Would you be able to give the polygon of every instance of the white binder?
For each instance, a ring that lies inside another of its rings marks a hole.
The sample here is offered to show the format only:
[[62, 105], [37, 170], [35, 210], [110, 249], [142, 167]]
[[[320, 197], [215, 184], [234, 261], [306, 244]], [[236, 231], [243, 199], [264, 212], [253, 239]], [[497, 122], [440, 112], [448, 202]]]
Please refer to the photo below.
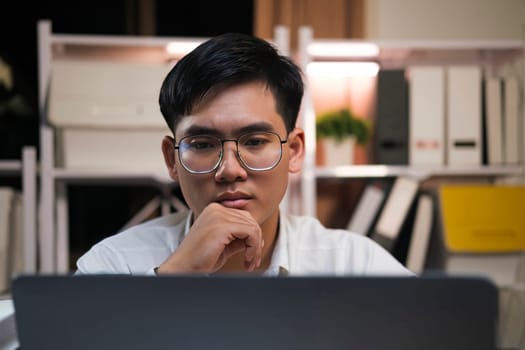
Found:
[[383, 208], [380, 213], [370, 238], [375, 240], [387, 250], [392, 251], [398, 239], [401, 232], [402, 226], [406, 219], [417, 194], [419, 186], [419, 182], [417, 179], [401, 176], [396, 178], [394, 183], [387, 197]]
[[445, 98], [445, 82], [444, 68], [440, 66], [413, 66], [409, 68], [409, 137], [410, 141], [409, 154], [409, 165], [444, 165], [444, 138], [445, 118], [444, 114]]
[[432, 230], [434, 204], [431, 195], [422, 193], [418, 199], [414, 223], [412, 229], [410, 241], [407, 254], [406, 267], [410, 270], [418, 274], [420, 274], [424, 272], [426, 258]]
[[519, 122], [520, 114], [520, 92], [518, 80], [516, 76], [509, 76], [504, 78], [504, 130], [504, 163], [509, 164], [517, 164], [520, 160], [520, 151], [524, 145], [520, 145], [520, 140], [522, 140], [521, 130], [523, 129]]
[[447, 145], [447, 163], [450, 165], [481, 165], [482, 160], [481, 143], [481, 122], [482, 118], [481, 113], [482, 100], [481, 87], [481, 67], [472, 65], [467, 65], [463, 66], [451, 66], [447, 67], [447, 131], [446, 135]]
[[368, 235], [374, 221], [380, 210], [386, 194], [384, 189], [372, 184], [368, 184], [365, 188], [361, 197], [347, 226], [349, 231], [364, 235]]
[[496, 77], [487, 77], [484, 84], [485, 92], [485, 117], [488, 164], [492, 165], [497, 164], [501, 164], [503, 161], [503, 124], [502, 83], [500, 78]]

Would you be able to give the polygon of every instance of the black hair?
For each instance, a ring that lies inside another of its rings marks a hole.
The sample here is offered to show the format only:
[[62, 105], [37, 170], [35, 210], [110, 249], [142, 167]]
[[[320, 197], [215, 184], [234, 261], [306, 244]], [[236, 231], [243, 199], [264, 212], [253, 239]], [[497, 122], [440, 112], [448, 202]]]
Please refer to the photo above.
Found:
[[282, 117], [288, 132], [294, 128], [298, 115], [304, 90], [301, 69], [288, 58], [282, 55], [267, 41], [250, 35], [235, 33], [228, 33], [211, 38], [186, 55], [179, 61], [175, 65], [167, 75], [162, 84], [159, 97], [160, 110], [171, 131], [175, 133], [176, 126], [182, 117], [191, 113], [193, 108], [208, 94], [216, 92], [221, 88], [245, 83], [258, 81], [266, 83], [275, 99], [277, 111]]

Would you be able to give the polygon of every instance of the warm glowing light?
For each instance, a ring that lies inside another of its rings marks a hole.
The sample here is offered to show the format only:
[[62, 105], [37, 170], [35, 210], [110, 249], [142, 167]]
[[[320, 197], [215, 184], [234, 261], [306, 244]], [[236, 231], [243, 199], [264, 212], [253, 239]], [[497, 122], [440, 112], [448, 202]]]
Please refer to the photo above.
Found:
[[187, 40], [189, 41], [184, 41], [172, 42], [167, 44], [166, 49], [167, 53], [174, 56], [183, 56], [188, 53], [194, 49], [200, 44], [201, 44], [201, 41]]
[[370, 43], [327, 41], [325, 42], [314, 42], [308, 45], [307, 49], [309, 54], [314, 57], [319, 58], [373, 58], [378, 56], [379, 52], [379, 48], [376, 44]]
[[379, 69], [379, 65], [374, 62], [312, 62], [308, 64], [306, 71], [308, 75], [317, 76], [351, 77], [365, 76], [370, 77], [377, 76]]

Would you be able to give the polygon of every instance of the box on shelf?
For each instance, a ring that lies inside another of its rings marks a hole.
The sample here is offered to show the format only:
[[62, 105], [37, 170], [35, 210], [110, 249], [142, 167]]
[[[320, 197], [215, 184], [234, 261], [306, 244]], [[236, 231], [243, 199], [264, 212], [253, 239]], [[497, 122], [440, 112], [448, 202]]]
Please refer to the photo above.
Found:
[[49, 122], [56, 128], [56, 150], [57, 166], [69, 169], [116, 169], [125, 171], [166, 172], [161, 150], [161, 139], [170, 132], [160, 112], [158, 96], [162, 82], [172, 65], [168, 63], [107, 62], [105, 61], [57, 59], [53, 62], [49, 101]]

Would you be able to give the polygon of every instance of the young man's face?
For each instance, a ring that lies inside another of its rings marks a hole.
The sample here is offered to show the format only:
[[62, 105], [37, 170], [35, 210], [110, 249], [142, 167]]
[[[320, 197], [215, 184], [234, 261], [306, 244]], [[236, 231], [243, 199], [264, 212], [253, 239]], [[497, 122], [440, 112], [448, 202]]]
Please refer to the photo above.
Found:
[[249, 211], [256, 221], [262, 225], [270, 219], [276, 222], [279, 204], [285, 193], [288, 183], [288, 174], [300, 171], [304, 154], [304, 135], [301, 129], [296, 129], [287, 135], [284, 121], [277, 112], [274, 97], [265, 84], [254, 82], [226, 88], [216, 95], [206, 99], [195, 107], [190, 116], [183, 117], [177, 127], [175, 136], [177, 143], [184, 137], [197, 134], [210, 134], [222, 139], [236, 139], [248, 131], [268, 131], [276, 133], [283, 140], [288, 140], [282, 146], [282, 159], [273, 169], [264, 171], [252, 171], [243, 167], [236, 155], [236, 142], [225, 142], [223, 159], [216, 170], [207, 174], [193, 174], [184, 169], [180, 162], [178, 155], [169, 139], [164, 140], [163, 151], [171, 177], [180, 184], [182, 192], [187, 203], [197, 218], [209, 203], [218, 202], [225, 206]]

